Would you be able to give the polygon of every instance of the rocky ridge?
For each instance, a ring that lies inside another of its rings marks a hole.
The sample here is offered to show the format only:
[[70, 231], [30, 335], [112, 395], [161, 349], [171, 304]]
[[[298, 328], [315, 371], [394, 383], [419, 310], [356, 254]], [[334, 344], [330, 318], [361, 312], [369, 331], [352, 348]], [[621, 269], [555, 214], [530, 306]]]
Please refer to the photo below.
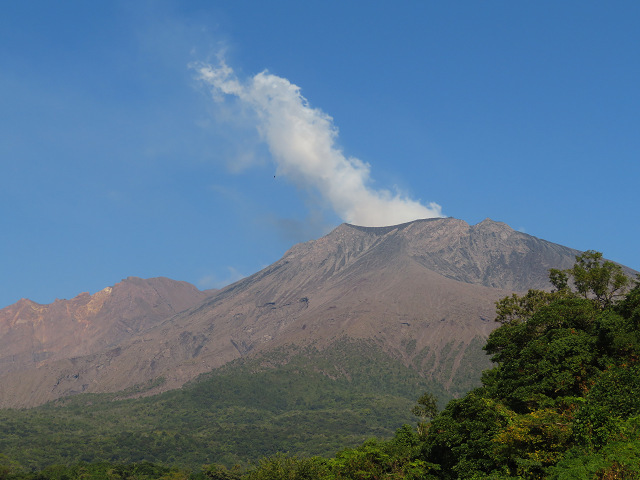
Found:
[[0, 374], [39, 367], [44, 362], [89, 355], [113, 347], [204, 299], [208, 294], [187, 283], [163, 278], [144, 279], [130, 277], [111, 287], [107, 287], [93, 295], [82, 293], [70, 300], [58, 299], [51, 304], [43, 305], [24, 298], [0, 311]]
[[[262, 352], [288, 345], [310, 345], [321, 349], [346, 338], [369, 340], [446, 388], [469, 367], [480, 368], [489, 362], [479, 349], [494, 326], [494, 302], [512, 292], [535, 288], [549, 288], [547, 269], [571, 267], [578, 251], [515, 231], [503, 223], [486, 220], [474, 226], [450, 217], [417, 221], [395, 226], [373, 228], [342, 224], [323, 238], [293, 246], [280, 260], [257, 273], [203, 298], [194, 293], [192, 301], [158, 303], [157, 315], [127, 331], [120, 320], [112, 322], [111, 336], [90, 336], [89, 344], [69, 342], [69, 348], [77, 348], [73, 356], [54, 352], [45, 358], [37, 357], [49, 348], [31, 349], [32, 361], [23, 369], [6, 369], [0, 379], [0, 406], [27, 406], [79, 392], [114, 392], [154, 382], [148, 394], [176, 388], [199, 375], [242, 356], [260, 356]], [[33, 315], [42, 317], [41, 308], [24, 302], [9, 314], [15, 325]], [[97, 312], [101, 297], [78, 296], [76, 312]], [[73, 316], [77, 330], [101, 330], [84, 322]], [[147, 309], [164, 297], [157, 295], [153, 301], [146, 300]], [[129, 315], [122, 310], [119, 318]]]

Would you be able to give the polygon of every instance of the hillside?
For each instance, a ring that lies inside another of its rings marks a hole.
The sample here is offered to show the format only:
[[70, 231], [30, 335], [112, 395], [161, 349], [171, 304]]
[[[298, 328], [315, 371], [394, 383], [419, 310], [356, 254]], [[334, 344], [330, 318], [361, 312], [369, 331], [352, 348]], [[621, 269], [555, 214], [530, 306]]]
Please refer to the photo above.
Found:
[[401, 424], [413, 421], [410, 409], [415, 398], [426, 390], [437, 393], [444, 403], [447, 394], [398, 361], [390, 359], [381, 349], [371, 343], [343, 341], [321, 351], [314, 349], [275, 349], [258, 359], [240, 358], [187, 384], [182, 388], [143, 398], [123, 399], [124, 394], [86, 394], [69, 396], [39, 407], [22, 410], [0, 409], [0, 452], [30, 469], [39, 469], [54, 463], [93, 462], [106, 461], [129, 462], [152, 461], [196, 469], [207, 463], [245, 464], [282, 451], [295, 452], [300, 455], [330, 455], [347, 446], [355, 446], [371, 437], [389, 437]]
[[[386, 353], [457, 395], [469, 389], [489, 364], [480, 347], [494, 327], [494, 301], [513, 291], [548, 287], [547, 272], [549, 267], [564, 268], [572, 264], [576, 251], [515, 231], [503, 223], [486, 220], [474, 226], [453, 218], [420, 220], [392, 227], [366, 228], [343, 224], [323, 238], [294, 246], [278, 262], [203, 299], [200, 291], [187, 301], [162, 303], [161, 296], [148, 291], [139, 302], [156, 309], [157, 314], [130, 325], [121, 319], [134, 317], [136, 301], [115, 303], [125, 309], [108, 319], [98, 316], [75, 316], [68, 322], [84, 331], [97, 332], [87, 344], [75, 341], [73, 333], [54, 350], [41, 340], [36, 349], [25, 349], [16, 333], [18, 325], [29, 324], [24, 314], [31, 308], [10, 306], [13, 321], [12, 344], [26, 353], [22, 358], [15, 352], [1, 377], [0, 406], [30, 406], [79, 392], [111, 392], [152, 384], [147, 394], [169, 390], [239, 357], [259, 357], [264, 352], [287, 345], [312, 346], [321, 350], [342, 339], [366, 340], [380, 346]], [[99, 300], [100, 292], [92, 297], [80, 296], [63, 306], [78, 305], [76, 312], [88, 311]], [[43, 316], [30, 324], [46, 331], [54, 323]], [[51, 312], [62, 308], [53, 304]]]
[[[0, 450], [6, 455], [3, 467], [8, 479], [62, 478], [60, 472], [69, 472], [70, 478], [85, 478], [87, 470], [104, 472], [97, 478], [112, 479], [111, 471], [138, 470], [137, 461], [150, 473], [149, 461], [182, 469], [203, 469], [192, 478], [258, 479], [263, 478], [427, 478], [432, 479], [485, 478], [636, 478], [640, 471], [639, 414], [638, 377], [640, 285], [621, 275], [620, 266], [602, 260], [597, 252], [585, 252], [574, 267], [552, 277], [554, 291], [529, 291], [525, 296], [505, 298], [498, 307], [501, 326], [491, 333], [484, 348], [498, 365], [483, 373], [481, 386], [447, 403], [445, 391], [397, 358], [391, 358], [375, 340], [339, 340], [321, 349], [291, 345], [241, 357], [179, 388], [154, 396], [126, 400], [135, 390], [113, 394], [90, 394], [71, 396], [29, 410], [0, 409]], [[565, 281], [574, 278], [575, 291]]]

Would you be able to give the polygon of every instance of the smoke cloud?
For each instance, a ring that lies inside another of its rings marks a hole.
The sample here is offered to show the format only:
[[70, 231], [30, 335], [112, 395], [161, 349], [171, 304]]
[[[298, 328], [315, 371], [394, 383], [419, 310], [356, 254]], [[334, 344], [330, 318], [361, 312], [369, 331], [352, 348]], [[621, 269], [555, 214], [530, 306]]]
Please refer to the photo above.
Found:
[[194, 66], [201, 80], [211, 87], [213, 98], [222, 102], [226, 96], [236, 97], [244, 107], [249, 107], [256, 114], [258, 131], [266, 143], [277, 166], [277, 174], [285, 176], [299, 187], [316, 189], [338, 215], [346, 222], [363, 226], [387, 226], [424, 218], [442, 217], [441, 207], [434, 203], [424, 205], [403, 195], [370, 187], [370, 165], [355, 158], [346, 156], [336, 145], [338, 133], [331, 117], [318, 109], [312, 108], [300, 92], [300, 88], [287, 80], [264, 71], [243, 82], [238, 79], [231, 68], [222, 61], [216, 66], [201, 64]]

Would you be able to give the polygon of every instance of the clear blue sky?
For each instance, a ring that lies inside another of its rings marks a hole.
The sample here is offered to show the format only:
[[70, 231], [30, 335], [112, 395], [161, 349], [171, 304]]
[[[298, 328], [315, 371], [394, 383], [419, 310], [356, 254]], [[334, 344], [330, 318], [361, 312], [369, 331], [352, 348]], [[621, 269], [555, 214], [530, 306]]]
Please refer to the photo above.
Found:
[[[0, 8], [0, 268], [0, 307], [26, 297], [42, 303], [102, 289], [128, 276], [166, 276], [207, 288], [221, 286], [274, 262], [294, 243], [319, 237], [344, 220], [368, 218], [356, 213], [363, 199], [399, 200], [426, 208], [434, 201], [444, 214], [474, 224], [488, 217], [544, 239], [579, 249], [594, 249], [635, 269], [640, 269], [640, 188], [640, 3], [633, 1], [496, 2], [192, 1], [3, 2]], [[312, 166], [316, 147], [333, 161], [327, 172]], [[201, 77], [206, 69], [215, 74], [225, 68], [228, 75], [215, 81]], [[301, 142], [298, 119], [307, 135]]]

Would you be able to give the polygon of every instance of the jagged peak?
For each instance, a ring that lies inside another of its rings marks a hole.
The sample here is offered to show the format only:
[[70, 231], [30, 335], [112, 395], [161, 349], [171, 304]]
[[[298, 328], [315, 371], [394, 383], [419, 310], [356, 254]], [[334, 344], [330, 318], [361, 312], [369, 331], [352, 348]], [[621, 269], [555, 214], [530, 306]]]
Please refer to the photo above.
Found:
[[483, 220], [474, 226], [478, 227], [482, 226], [486, 227], [487, 226], [496, 226], [505, 227], [509, 229], [513, 230], [507, 223], [499, 221], [492, 220], [492, 219], [488, 217]]
[[38, 303], [30, 299], [26, 298], [23, 297], [16, 302], [16, 304], [21, 305], [30, 305], [34, 304], [39, 305]]
[[487, 218], [482, 221], [471, 227], [472, 230], [478, 232], [493, 233], [500, 234], [503, 238], [506, 236], [510, 236], [514, 234], [519, 233], [506, 223]]
[[39, 303], [27, 298], [21, 298], [15, 303], [5, 307], [1, 310], [8, 309], [25, 309], [23, 308], [39, 309], [47, 306], [48, 305]]

